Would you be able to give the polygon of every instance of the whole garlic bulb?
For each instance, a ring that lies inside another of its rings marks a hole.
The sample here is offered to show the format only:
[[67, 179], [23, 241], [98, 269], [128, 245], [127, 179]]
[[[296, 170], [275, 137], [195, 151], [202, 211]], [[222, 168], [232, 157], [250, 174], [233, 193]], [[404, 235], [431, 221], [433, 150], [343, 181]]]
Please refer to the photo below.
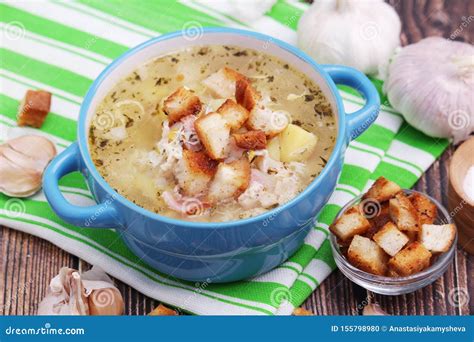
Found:
[[474, 47], [470, 44], [452, 41], [437, 37], [431, 37], [422, 40], [415, 44], [409, 45], [400, 50], [394, 57], [388, 68], [388, 78], [384, 85], [391, 105], [401, 113], [408, 123], [430, 136], [446, 138], [453, 137], [455, 143], [465, 139], [474, 131]]
[[381, 0], [362, 1], [346, 0], [330, 0], [328, 1], [315, 1], [311, 7], [303, 14], [298, 25], [298, 46], [312, 57], [319, 63], [340, 64], [353, 67], [367, 74], [377, 74], [385, 67], [394, 51], [400, 44], [401, 23], [397, 13], [392, 7]]

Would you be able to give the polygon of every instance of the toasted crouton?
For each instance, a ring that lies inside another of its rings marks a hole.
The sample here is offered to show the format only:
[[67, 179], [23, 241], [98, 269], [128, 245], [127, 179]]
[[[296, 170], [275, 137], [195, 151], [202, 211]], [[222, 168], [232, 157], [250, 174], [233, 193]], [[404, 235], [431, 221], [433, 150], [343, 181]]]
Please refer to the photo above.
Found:
[[250, 111], [248, 119], [245, 126], [251, 130], [260, 130], [264, 131], [267, 137], [271, 138], [275, 136], [284, 131], [286, 127], [290, 124], [290, 119], [285, 111], [274, 111], [260, 104], [258, 104]]
[[369, 198], [381, 202], [388, 200], [402, 189], [394, 182], [390, 181], [383, 177], [379, 177], [373, 184], [363, 197], [363, 199]]
[[365, 233], [370, 227], [370, 223], [366, 218], [361, 212], [358, 206], [355, 206], [350, 208], [329, 227], [330, 231], [336, 235], [341, 241], [346, 241], [350, 240], [353, 236], [357, 235], [361, 235]]
[[244, 78], [241, 78], [236, 81], [235, 96], [237, 103], [241, 105], [249, 111], [252, 111], [261, 97], [259, 93], [255, 90], [248, 80]]
[[41, 127], [46, 117], [50, 110], [51, 104], [51, 93], [43, 90], [28, 90], [25, 95], [24, 99], [22, 101], [18, 110], [18, 126], [31, 126], [37, 128]]
[[161, 304], [159, 304], [155, 309], [148, 314], [150, 316], [177, 316], [178, 314], [178, 312], [165, 306]]
[[235, 140], [237, 146], [244, 149], [251, 150], [256, 150], [265, 149], [267, 141], [265, 133], [262, 131], [250, 131], [243, 133], [236, 133], [232, 135]]
[[229, 163], [221, 162], [218, 166], [217, 171], [209, 187], [208, 200], [212, 203], [216, 203], [227, 199], [236, 198], [246, 190], [250, 182], [250, 164], [246, 157]]
[[419, 272], [428, 267], [430, 263], [431, 253], [419, 242], [416, 241], [409, 244], [403, 249], [388, 261], [389, 268], [401, 276], [406, 276], [414, 274]]
[[451, 246], [455, 238], [456, 232], [456, 227], [452, 224], [439, 225], [423, 224], [421, 229], [420, 240], [424, 247], [433, 253], [447, 252]]
[[238, 104], [234, 100], [228, 99], [216, 110], [225, 119], [231, 130], [236, 130], [240, 128], [249, 117], [249, 112], [245, 108]]
[[365, 237], [372, 238], [375, 233], [380, 229], [387, 223], [391, 221], [391, 219], [389, 209], [389, 202], [385, 202], [380, 205], [380, 209], [376, 215], [367, 219], [370, 222], [371, 226], [369, 230], [364, 234]]
[[398, 228], [403, 231], [408, 231], [419, 232], [420, 228], [418, 216], [416, 210], [410, 201], [403, 192], [400, 192], [395, 195], [395, 198], [390, 199], [389, 204], [390, 215], [392, 219], [396, 224]]
[[218, 160], [226, 158], [229, 153], [230, 127], [227, 124], [226, 120], [218, 113], [210, 113], [200, 117], [195, 121], [194, 126], [197, 134], [201, 142], [204, 146], [208, 155], [213, 159]]
[[356, 267], [366, 272], [378, 275], [385, 275], [387, 270], [386, 266], [387, 256], [385, 253], [376, 243], [369, 239], [359, 235], [355, 235], [350, 245], [347, 253], [349, 262]]
[[182, 118], [188, 115], [193, 115], [197, 114], [201, 111], [202, 105], [200, 100], [198, 96], [191, 91], [183, 87], [180, 87], [174, 92], [165, 99], [163, 103], [163, 111], [168, 117], [169, 122], [170, 126], [177, 122]]
[[418, 193], [414, 193], [409, 196], [409, 198], [416, 210], [418, 214], [420, 225], [427, 224], [433, 224], [437, 216], [437, 208], [435, 204], [430, 201], [427, 197], [422, 195]]
[[236, 81], [241, 79], [246, 80], [245, 76], [232, 69], [227, 67], [223, 67], [202, 81], [203, 84], [211, 91], [214, 96], [221, 98], [232, 98], [235, 96], [236, 88]]
[[217, 169], [217, 162], [214, 160], [209, 158], [207, 154], [201, 151], [199, 152], [183, 149], [183, 158], [179, 160], [175, 169], [175, 176], [180, 187], [183, 191], [185, 195], [192, 196], [197, 196], [206, 191], [211, 180]]
[[409, 240], [407, 236], [397, 229], [397, 227], [391, 222], [389, 222], [381, 228], [373, 237], [373, 239], [385, 252], [391, 256], [395, 255], [407, 244]]

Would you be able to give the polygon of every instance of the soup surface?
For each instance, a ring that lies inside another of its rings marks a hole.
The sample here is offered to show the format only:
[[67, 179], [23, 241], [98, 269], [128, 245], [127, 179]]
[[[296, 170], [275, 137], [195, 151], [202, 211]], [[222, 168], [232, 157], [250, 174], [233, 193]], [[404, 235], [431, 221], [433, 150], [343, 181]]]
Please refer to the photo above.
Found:
[[316, 84], [291, 66], [272, 56], [249, 49], [232, 46], [199, 46], [182, 50], [151, 60], [117, 83], [98, 106], [89, 128], [89, 146], [94, 163], [102, 176], [116, 191], [134, 203], [150, 211], [170, 217], [194, 221], [228, 221], [251, 217], [283, 204], [305, 189], [324, 167], [333, 149], [337, 129], [331, 106]]

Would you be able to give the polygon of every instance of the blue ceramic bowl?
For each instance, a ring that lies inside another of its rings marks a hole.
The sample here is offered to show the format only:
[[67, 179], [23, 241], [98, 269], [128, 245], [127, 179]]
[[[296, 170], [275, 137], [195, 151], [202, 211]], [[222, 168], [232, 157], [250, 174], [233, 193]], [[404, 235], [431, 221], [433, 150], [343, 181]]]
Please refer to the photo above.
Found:
[[[277, 39], [253, 32], [226, 28], [208, 28], [191, 37], [184, 32], [171, 33], [150, 40], [132, 49], [117, 59], [104, 70], [91, 86], [82, 104], [78, 124], [78, 141], [71, 145], [51, 162], [44, 174], [44, 192], [53, 210], [66, 222], [83, 227], [117, 229], [128, 246], [137, 256], [158, 270], [172, 276], [190, 281], [227, 282], [240, 280], [266, 272], [283, 262], [301, 246], [318, 213], [328, 200], [334, 189], [343, 164], [344, 153], [349, 142], [363, 132], [377, 117], [380, 103], [377, 91], [364, 74], [351, 68], [333, 65], [319, 65], [303, 52]], [[211, 44], [233, 45], [254, 49], [277, 57], [303, 72], [319, 86], [331, 104], [337, 123], [337, 139], [333, 152], [321, 174], [298, 196], [282, 206], [252, 218], [221, 223], [188, 222], [158, 215], [134, 204], [117, 193], [102, 177], [94, 166], [88, 147], [88, 128], [96, 107], [113, 86], [137, 67], [152, 58], [190, 46]], [[88, 207], [79, 207], [68, 203], [58, 188], [58, 180], [67, 174], [78, 170], [83, 174], [98, 205]], [[350, 114], [346, 114], [335, 84], [344, 84], [356, 89], [366, 98], [366, 104], [362, 109]]]

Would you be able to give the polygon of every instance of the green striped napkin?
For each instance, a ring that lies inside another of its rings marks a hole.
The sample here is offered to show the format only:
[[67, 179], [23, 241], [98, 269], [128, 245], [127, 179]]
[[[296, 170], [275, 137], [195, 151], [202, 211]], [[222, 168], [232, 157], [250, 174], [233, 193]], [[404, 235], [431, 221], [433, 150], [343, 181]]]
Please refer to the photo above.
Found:
[[[107, 64], [129, 48], [159, 34], [191, 27], [212, 26], [242, 27], [274, 35], [290, 43], [295, 43], [297, 21], [307, 6], [294, 0], [280, 0], [260, 18], [247, 21], [239, 13], [212, 1], [114, 1], [84, 0], [77, 2], [4, 2], [0, 4], [1, 35], [0, 62], [0, 113], [1, 141], [30, 132], [44, 135], [56, 143], [59, 152], [76, 139], [76, 121], [82, 99], [92, 81]], [[447, 146], [447, 141], [427, 137], [405, 124], [383, 97], [382, 110], [378, 119], [367, 131], [349, 146], [338, 185], [328, 204], [324, 207], [316, 224], [297, 253], [276, 269], [256, 278], [229, 284], [191, 283], [171, 278], [152, 269], [131, 253], [115, 231], [78, 228], [61, 221], [51, 210], [41, 192], [28, 199], [17, 199], [0, 195], [0, 224], [38, 236], [91, 263], [106, 269], [110, 274], [149, 296], [195, 314], [290, 314], [295, 306], [299, 306], [335, 267], [327, 238], [329, 225], [341, 206], [366, 189], [379, 175], [383, 175], [406, 187], [411, 187]], [[46, 89], [54, 94], [51, 112], [41, 130], [16, 127], [16, 114], [19, 103], [27, 89]], [[81, 205], [89, 205], [94, 203], [81, 175], [74, 173], [61, 180], [60, 187], [70, 202]], [[346, 111], [350, 112], [360, 107], [363, 100], [349, 89], [340, 87]], [[373, 81], [380, 89], [380, 82]]]

